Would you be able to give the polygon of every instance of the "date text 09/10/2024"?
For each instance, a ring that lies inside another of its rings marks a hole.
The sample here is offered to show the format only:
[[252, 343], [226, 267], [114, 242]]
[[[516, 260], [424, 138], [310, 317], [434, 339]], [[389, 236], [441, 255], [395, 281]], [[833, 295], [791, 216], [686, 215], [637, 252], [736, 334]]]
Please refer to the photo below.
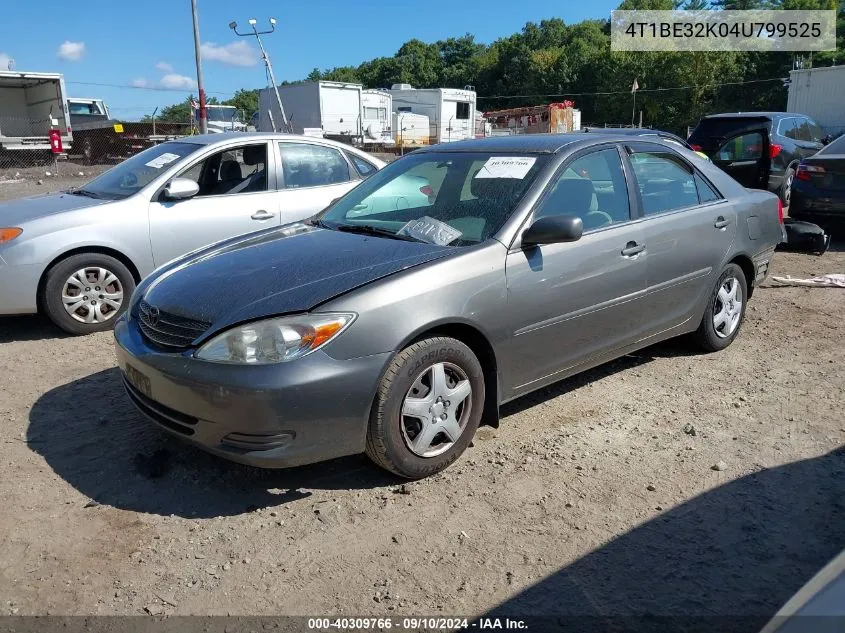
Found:
[[507, 618], [480, 618], [471, 622], [468, 618], [436, 618], [414, 617], [392, 618], [388, 617], [358, 618], [309, 618], [308, 623], [308, 629], [317, 631], [344, 630], [389, 630], [394, 628], [404, 630], [469, 630], [473, 629], [482, 630], [527, 630], [528, 626], [524, 620]]

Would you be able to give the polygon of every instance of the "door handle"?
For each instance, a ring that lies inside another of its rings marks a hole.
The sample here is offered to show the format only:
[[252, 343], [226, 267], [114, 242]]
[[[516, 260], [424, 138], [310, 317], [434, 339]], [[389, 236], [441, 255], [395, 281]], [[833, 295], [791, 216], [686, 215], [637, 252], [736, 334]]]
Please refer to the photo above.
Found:
[[634, 257], [645, 250], [645, 245], [640, 245], [633, 241], [629, 241], [626, 246], [621, 252], [622, 255], [626, 257]]
[[723, 230], [730, 224], [730, 221], [725, 219], [723, 216], [719, 216], [715, 221], [714, 226], [716, 229]]
[[260, 210], [251, 215], [251, 219], [261, 221], [272, 219], [276, 215], [265, 210]]

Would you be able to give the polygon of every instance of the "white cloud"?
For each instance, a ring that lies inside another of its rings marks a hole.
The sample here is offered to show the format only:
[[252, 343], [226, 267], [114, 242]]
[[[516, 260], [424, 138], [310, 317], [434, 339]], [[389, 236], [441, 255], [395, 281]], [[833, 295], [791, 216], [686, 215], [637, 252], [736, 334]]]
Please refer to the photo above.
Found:
[[168, 63], [164, 62], [160, 62], [156, 64], [155, 68], [160, 71], [166, 73], [173, 73], [173, 66]]
[[79, 61], [84, 55], [86, 50], [84, 42], [78, 42], [66, 41], [60, 45], [57, 52], [57, 56], [61, 59], [67, 61]]
[[189, 77], [174, 73], [170, 73], [161, 78], [160, 83], [162, 87], [172, 89], [181, 89], [185, 90], [196, 89], [197, 85], [196, 81]]
[[5, 71], [9, 69], [9, 65], [12, 59], [7, 53], [0, 52], [0, 71]]
[[228, 65], [233, 66], [247, 67], [256, 65], [259, 60], [259, 55], [257, 50], [244, 41], [237, 41], [224, 46], [219, 46], [215, 43], [211, 42], [206, 42], [201, 45], [201, 53], [204, 60], [215, 61]]
[[137, 88], [144, 88], [149, 86], [149, 82], [144, 78], [137, 78], [132, 80], [131, 85]]

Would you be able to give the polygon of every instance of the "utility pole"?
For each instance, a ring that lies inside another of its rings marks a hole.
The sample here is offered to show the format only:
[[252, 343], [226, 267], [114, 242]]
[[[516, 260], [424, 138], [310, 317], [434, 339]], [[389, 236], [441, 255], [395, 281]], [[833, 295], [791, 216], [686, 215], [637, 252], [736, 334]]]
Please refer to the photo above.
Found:
[[[252, 28], [252, 34], [248, 33], [240, 33], [237, 29], [237, 23], [234, 21], [229, 24], [230, 28], [239, 36], [247, 36], [254, 35], [260, 48], [270, 82], [272, 86], [281, 115], [283, 131], [292, 132], [291, 128], [286, 116], [271, 63], [261, 40], [260, 35], [274, 33], [276, 22], [275, 18], [270, 18], [269, 20], [271, 27], [269, 30], [261, 31], [257, 31], [257, 19], [251, 19], [247, 21]], [[272, 123], [274, 131], [278, 131]]]
[[206, 100], [202, 75], [200, 42], [198, 21], [196, 0], [191, 0], [193, 20], [193, 25], [197, 79], [199, 98], [199, 129], [201, 134], [207, 133], [207, 115]]

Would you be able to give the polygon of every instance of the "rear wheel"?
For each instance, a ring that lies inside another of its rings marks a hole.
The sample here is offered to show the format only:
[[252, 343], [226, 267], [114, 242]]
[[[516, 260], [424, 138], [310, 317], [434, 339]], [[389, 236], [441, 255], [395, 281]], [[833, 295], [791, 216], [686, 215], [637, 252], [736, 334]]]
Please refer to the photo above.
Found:
[[745, 313], [747, 293], [747, 282], [743, 271], [737, 264], [729, 264], [722, 273], [712, 292], [701, 323], [695, 335], [698, 344], [706, 351], [710, 352], [722, 350], [729, 346], [737, 336]]
[[482, 415], [485, 393], [483, 370], [477, 358], [467, 346], [452, 338], [432, 337], [411, 345], [396, 356], [382, 378], [368, 428], [366, 452], [375, 463], [396, 474], [409, 479], [423, 478], [445, 469], [463, 453], [474, 435]]
[[78, 335], [111, 329], [117, 319], [125, 310], [135, 286], [133, 275], [123, 263], [113, 257], [98, 253], [84, 253], [69, 257], [55, 264], [47, 273], [41, 297], [42, 306], [51, 320], [66, 332]]

